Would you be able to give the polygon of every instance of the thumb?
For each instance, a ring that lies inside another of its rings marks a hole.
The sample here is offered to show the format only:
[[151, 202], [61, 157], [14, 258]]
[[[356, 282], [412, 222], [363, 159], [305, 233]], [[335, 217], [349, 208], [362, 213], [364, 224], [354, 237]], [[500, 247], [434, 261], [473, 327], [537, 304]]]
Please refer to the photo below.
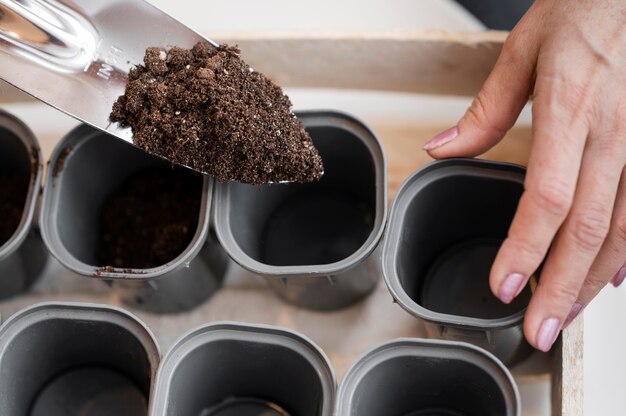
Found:
[[478, 95], [474, 99], [471, 105], [457, 125], [439, 134], [424, 145], [423, 149], [436, 159], [452, 157], [473, 157], [481, 154], [488, 150], [499, 142], [507, 131], [513, 126], [527, 101], [533, 82], [534, 69], [536, 62], [536, 55], [521, 46], [522, 39], [516, 39], [512, 32], [504, 45], [500, 56]]

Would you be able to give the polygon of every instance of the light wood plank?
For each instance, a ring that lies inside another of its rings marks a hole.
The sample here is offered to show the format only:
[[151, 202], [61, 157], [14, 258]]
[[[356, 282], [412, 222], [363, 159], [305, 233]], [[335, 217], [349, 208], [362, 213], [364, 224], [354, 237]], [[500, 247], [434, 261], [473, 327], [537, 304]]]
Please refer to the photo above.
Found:
[[241, 46], [242, 56], [256, 69], [269, 75], [281, 85], [286, 87], [339, 88], [365, 89], [434, 94], [472, 95], [477, 92], [489, 73], [500, 52], [506, 33], [502, 32], [485, 32], [457, 33], [437, 31], [422, 31], [362, 34], [317, 34], [309, 36], [297, 35], [291, 38], [282, 35], [258, 34], [252, 38], [247, 35], [220, 35], [218, 41]]
[[[471, 95], [476, 93], [489, 73], [501, 49], [506, 33], [493, 31], [464, 33], [436, 31], [403, 32], [361, 33], [319, 33], [311, 35], [277, 33], [218, 34], [217, 41], [241, 46], [243, 56], [255, 69], [268, 75], [284, 87], [344, 88], [379, 90], [436, 94]], [[31, 98], [3, 82], [0, 86], [0, 102], [21, 101]]]
[[558, 343], [555, 348], [555, 355], [553, 364], [552, 381], [552, 416], [582, 416], [584, 404], [584, 385], [583, 381], [584, 375], [584, 371], [583, 358], [584, 354], [583, 335], [584, 321], [582, 315], [568, 327], [562, 334]]
[[[398, 187], [411, 173], [428, 163], [433, 161], [427, 153], [422, 150], [422, 146], [437, 133], [450, 126], [440, 125], [407, 125], [403, 126], [382, 124], [373, 124], [374, 129], [383, 143], [388, 160], [389, 198], [393, 198]], [[526, 165], [529, 156], [531, 139], [531, 129], [527, 127], [516, 127], [507, 134], [504, 140], [480, 158]]]

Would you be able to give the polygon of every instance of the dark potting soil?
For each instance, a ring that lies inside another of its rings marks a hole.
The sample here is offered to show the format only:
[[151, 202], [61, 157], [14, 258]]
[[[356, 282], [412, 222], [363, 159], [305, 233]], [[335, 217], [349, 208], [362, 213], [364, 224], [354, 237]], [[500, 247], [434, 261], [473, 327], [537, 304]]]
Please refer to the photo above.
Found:
[[53, 177], [57, 177], [62, 171], [64, 168], [66, 159], [72, 151], [74, 147], [69, 147], [63, 148], [63, 149], [57, 158], [54, 166], [52, 172]]
[[140, 270], [129, 268], [119, 268], [111, 266], [102, 266], [104, 267], [97, 268], [94, 273], [95, 278], [96, 277], [100, 277], [105, 273], [114, 273], [135, 274], [142, 274], [146, 273]]
[[131, 69], [125, 92], [114, 104], [110, 120], [132, 128], [134, 143], [145, 151], [214, 176], [220, 181], [236, 181], [252, 184], [289, 181], [310, 182], [319, 179], [323, 173], [322, 161], [303, 125], [291, 112], [292, 103], [278, 86], [262, 74], [252, 70], [240, 57], [239, 48], [223, 45], [217, 48], [205, 43], [198, 43], [191, 50], [175, 47], [167, 51], [161, 48], [147, 48], [143, 64]]
[[31, 146], [31, 180], [35, 180], [36, 176], [34, 173], [38, 171], [39, 167], [39, 148], [35, 147], [36, 146]]
[[99, 263], [105, 266], [98, 270], [106, 272], [121, 268], [146, 269], [163, 265], [172, 260], [182, 253], [192, 240], [197, 228], [200, 208], [203, 179], [201, 175], [183, 168], [171, 169], [152, 168], [136, 173], [128, 179], [106, 199], [101, 209], [99, 250], [97, 254]]
[[0, 245], [2, 245], [10, 239], [17, 229], [21, 220], [28, 191], [28, 185], [29, 179], [15, 173], [9, 172], [0, 172]]

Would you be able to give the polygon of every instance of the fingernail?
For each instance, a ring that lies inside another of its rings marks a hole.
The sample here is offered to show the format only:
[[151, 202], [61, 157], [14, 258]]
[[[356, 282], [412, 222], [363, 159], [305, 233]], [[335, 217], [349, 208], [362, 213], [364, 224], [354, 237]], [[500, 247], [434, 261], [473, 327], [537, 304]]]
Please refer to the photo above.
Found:
[[563, 329], [569, 326], [576, 318], [584, 308], [585, 305], [579, 302], [576, 302], [572, 307], [563, 325]]
[[457, 137], [459, 132], [457, 127], [455, 126], [444, 131], [440, 133], [433, 138], [423, 146], [423, 150], [432, 150], [441, 146], [453, 140]]
[[613, 284], [616, 288], [620, 286], [624, 281], [626, 278], [626, 266], [621, 268], [615, 276], [613, 280]]
[[558, 318], [549, 318], [544, 320], [537, 334], [537, 345], [538, 349], [544, 352], [548, 352], [556, 340], [560, 329], [560, 322]]
[[522, 288], [525, 282], [525, 278], [522, 274], [518, 273], [510, 273], [502, 283], [499, 289], [498, 296], [504, 303], [509, 303], [518, 295]]

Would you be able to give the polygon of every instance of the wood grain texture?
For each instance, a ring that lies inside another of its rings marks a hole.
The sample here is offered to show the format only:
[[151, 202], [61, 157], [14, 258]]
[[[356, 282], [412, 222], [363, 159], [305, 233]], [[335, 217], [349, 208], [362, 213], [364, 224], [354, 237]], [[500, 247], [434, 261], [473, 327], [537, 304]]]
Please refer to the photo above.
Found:
[[552, 416], [583, 416], [584, 397], [583, 384], [584, 371], [583, 358], [584, 354], [583, 335], [584, 321], [581, 315], [577, 320], [572, 323], [562, 334], [558, 342], [555, 347], [555, 355], [553, 363], [552, 380]]
[[[372, 126], [383, 144], [388, 160], [389, 199], [391, 200], [400, 184], [413, 172], [423, 166], [433, 161], [427, 153], [422, 150], [422, 146], [433, 136], [449, 126], [441, 125], [407, 125], [403, 126], [374, 123]], [[531, 129], [527, 127], [516, 127], [507, 133], [506, 137], [496, 146], [480, 157], [482, 158], [526, 165], [529, 157], [531, 138]]]
[[437, 31], [409, 32], [361, 34], [317, 34], [310, 36], [299, 35], [287, 39], [283, 35], [259, 34], [253, 37], [232, 35], [220, 35], [216, 41], [231, 44], [238, 44], [242, 50], [242, 56], [254, 68], [269, 75], [283, 87], [311, 87], [364, 89], [434, 94], [475, 95], [492, 69], [507, 33], [495, 32], [456, 33]]
[[[476, 93], [488, 75], [500, 52], [506, 33], [489, 31], [484, 32], [403, 31], [399, 32], [356, 33], [318, 33], [310, 35], [279, 33], [218, 34], [215, 40], [221, 43], [238, 44], [242, 50], [242, 56], [253, 68], [266, 74], [284, 87], [309, 87], [365, 89], [434, 94], [471, 95]], [[0, 102], [23, 101], [31, 98], [2, 81], [0, 85]]]

